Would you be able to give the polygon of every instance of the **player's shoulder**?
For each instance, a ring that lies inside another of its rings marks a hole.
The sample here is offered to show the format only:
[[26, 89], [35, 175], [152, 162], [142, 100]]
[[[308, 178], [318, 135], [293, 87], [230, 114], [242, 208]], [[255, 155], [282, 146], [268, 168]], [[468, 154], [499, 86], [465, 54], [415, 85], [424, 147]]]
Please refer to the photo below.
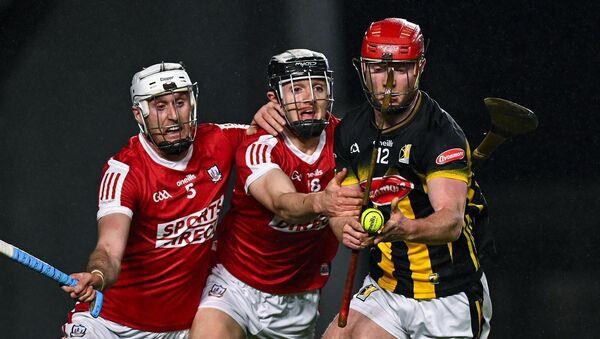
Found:
[[372, 107], [366, 102], [361, 105], [347, 111], [335, 129], [335, 135], [336, 143], [344, 144], [352, 140], [360, 139], [360, 136], [364, 134], [365, 130], [369, 126], [373, 113]]
[[359, 130], [364, 127], [364, 124], [368, 124], [372, 118], [373, 112], [372, 107], [366, 102], [362, 103], [362, 104], [351, 109], [346, 112], [341, 120], [338, 125], [338, 128], [342, 128], [345, 130]]
[[225, 131], [233, 129], [237, 129], [244, 130], [248, 128], [248, 125], [228, 123], [223, 124], [211, 123], [202, 123], [197, 126], [196, 134], [197, 138], [205, 138], [203, 139], [210, 138], [225, 137]]
[[258, 129], [258, 131], [254, 134], [246, 137], [244, 141], [241, 143], [240, 147], [245, 149], [254, 145], [256, 146], [261, 145], [269, 146], [272, 148], [280, 144], [281, 144], [281, 137], [277, 136], [273, 136], [268, 133], [262, 129]]
[[462, 132], [462, 130], [456, 122], [450, 113], [447, 112], [437, 101], [430, 97], [427, 93], [422, 91], [422, 109], [428, 113], [424, 115], [427, 119], [427, 125], [431, 128], [438, 131], [443, 130], [458, 130]]
[[140, 138], [144, 136], [140, 135], [137, 135], [130, 138], [128, 144], [124, 146], [115, 154], [107, 161], [107, 165], [115, 166], [128, 167], [140, 161], [143, 153]]
[[141, 135], [137, 135], [130, 138], [128, 143], [106, 161], [103, 166], [103, 178], [109, 177], [120, 178], [118, 177], [124, 178], [137, 169], [138, 170], [143, 167], [143, 161], [142, 159], [144, 151], [140, 141]]

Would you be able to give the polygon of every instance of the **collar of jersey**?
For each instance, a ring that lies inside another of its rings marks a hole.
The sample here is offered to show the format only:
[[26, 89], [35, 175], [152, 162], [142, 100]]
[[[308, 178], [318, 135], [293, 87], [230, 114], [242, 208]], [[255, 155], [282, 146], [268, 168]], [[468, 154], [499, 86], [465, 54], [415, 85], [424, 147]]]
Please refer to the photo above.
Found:
[[186, 169], [193, 152], [193, 144], [188, 150], [186, 156], [182, 159], [178, 161], [172, 161], [162, 158], [149, 144], [144, 135], [140, 133], [138, 137], [142, 146], [151, 159], [156, 163], [162, 166], [175, 170], [182, 171]]
[[[418, 96], [416, 104], [413, 107], [407, 116], [397, 123], [391, 127], [385, 128], [382, 130], [382, 134], [388, 134], [393, 132], [409, 124], [413, 119], [416, 115], [416, 113], [420, 110], [422, 103], [422, 96], [421, 91], [418, 91]], [[372, 124], [376, 129], [377, 127], [374, 121], [371, 121]]]
[[312, 155], [308, 155], [301, 151], [293, 144], [290, 139], [284, 135], [286, 134], [281, 134], [283, 138], [284, 142], [289, 149], [299, 158], [310, 165], [314, 164], [319, 158], [322, 151], [325, 145], [326, 141], [326, 129], [324, 129], [319, 137], [319, 142], [315, 151]]

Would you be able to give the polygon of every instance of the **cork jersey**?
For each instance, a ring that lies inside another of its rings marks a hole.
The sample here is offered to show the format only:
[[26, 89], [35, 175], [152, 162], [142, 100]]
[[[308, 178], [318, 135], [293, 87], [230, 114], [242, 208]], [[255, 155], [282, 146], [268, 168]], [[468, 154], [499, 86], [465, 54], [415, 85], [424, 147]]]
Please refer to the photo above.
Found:
[[221, 224], [217, 249], [218, 259], [235, 277], [249, 285], [264, 292], [275, 294], [290, 294], [322, 288], [329, 277], [330, 264], [337, 250], [338, 243], [328, 224], [328, 219], [322, 215], [307, 224], [291, 224], [282, 220], [248, 194], [248, 188], [253, 182], [273, 169], [280, 169], [287, 174], [298, 192], [307, 193], [323, 190], [334, 175], [335, 163], [333, 156], [333, 132], [338, 120], [332, 116], [329, 124], [321, 135], [316, 151], [310, 156], [301, 152], [285, 136], [275, 137], [262, 133], [249, 137], [238, 150], [236, 155], [237, 177], [231, 207]]
[[[469, 186], [465, 219], [465, 225], [460, 236], [456, 241], [442, 245], [429, 245], [404, 241], [381, 243], [371, 249], [370, 274], [381, 287], [399, 294], [416, 299], [430, 299], [454, 294], [465, 290], [480, 279], [479, 263], [474, 243], [473, 232], [476, 217], [485, 212], [486, 203], [470, 171], [470, 150], [463, 132], [449, 114], [424, 92], [419, 92], [418, 103], [405, 119], [398, 124], [383, 131], [380, 142], [371, 190], [371, 204], [381, 209], [387, 220], [389, 216], [391, 199], [401, 197], [399, 206], [403, 214], [411, 219], [427, 217], [434, 212], [427, 194], [427, 179], [442, 177], [464, 181]], [[338, 168], [347, 167], [350, 171], [343, 185], [360, 184], [364, 188], [377, 129], [373, 121], [373, 109], [366, 105], [355, 112], [349, 112], [336, 131], [335, 151]]]
[[234, 159], [235, 149], [244, 137], [246, 129], [239, 125], [226, 125], [204, 124], [198, 127], [195, 141], [184, 159], [174, 162], [160, 158], [143, 135], [132, 137], [129, 144], [108, 161], [104, 169], [99, 191], [99, 209], [97, 215], [98, 220], [107, 214], [120, 213], [131, 216], [131, 224], [119, 276], [116, 283], [106, 291], [101, 317], [137, 329], [154, 332], [174, 331], [190, 328], [199, 303], [204, 284], [214, 259], [214, 252], [211, 248], [216, 225], [223, 206], [224, 192]]

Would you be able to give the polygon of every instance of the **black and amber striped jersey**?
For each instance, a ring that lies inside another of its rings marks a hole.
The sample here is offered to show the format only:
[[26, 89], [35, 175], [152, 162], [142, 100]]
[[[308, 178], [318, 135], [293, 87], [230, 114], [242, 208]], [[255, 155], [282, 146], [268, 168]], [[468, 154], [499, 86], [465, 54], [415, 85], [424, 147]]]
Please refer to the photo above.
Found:
[[[399, 207], [404, 215], [412, 219], [427, 217], [434, 212], [428, 197], [427, 180], [441, 176], [463, 181], [469, 186], [465, 216], [465, 225], [460, 236], [456, 241], [442, 245], [430, 245], [405, 241], [381, 243], [371, 249], [370, 274], [382, 288], [414, 299], [431, 299], [450, 295], [466, 290], [479, 280], [481, 274], [473, 234], [474, 221], [485, 212], [486, 202], [472, 176], [470, 168], [470, 149], [464, 133], [450, 115], [425, 93], [421, 91], [414, 109], [398, 124], [382, 131], [371, 188], [371, 204], [377, 206], [389, 218], [391, 200], [395, 197], [401, 197]], [[365, 104], [359, 109], [347, 114], [335, 131], [335, 141], [336, 167], [349, 169], [343, 185], [360, 184], [364, 187], [377, 131], [371, 106]]]

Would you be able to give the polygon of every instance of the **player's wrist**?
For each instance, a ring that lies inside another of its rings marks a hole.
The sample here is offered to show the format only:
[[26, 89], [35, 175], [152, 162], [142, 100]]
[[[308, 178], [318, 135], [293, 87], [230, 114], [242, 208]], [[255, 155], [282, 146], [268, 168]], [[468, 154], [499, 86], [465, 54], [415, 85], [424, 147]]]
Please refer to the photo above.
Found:
[[95, 269], [90, 272], [91, 273], [93, 277], [94, 276], [98, 277], [100, 281], [99, 284], [93, 284], [94, 288], [95, 286], [97, 290], [102, 291], [104, 290], [105, 286], [105, 280], [104, 273], [101, 271], [97, 269]]
[[315, 214], [320, 214], [324, 213], [325, 210], [323, 206], [324, 195], [325, 191], [319, 191], [321, 192], [317, 192], [311, 193], [308, 195], [312, 197], [311, 202], [312, 200], [312, 209]]

